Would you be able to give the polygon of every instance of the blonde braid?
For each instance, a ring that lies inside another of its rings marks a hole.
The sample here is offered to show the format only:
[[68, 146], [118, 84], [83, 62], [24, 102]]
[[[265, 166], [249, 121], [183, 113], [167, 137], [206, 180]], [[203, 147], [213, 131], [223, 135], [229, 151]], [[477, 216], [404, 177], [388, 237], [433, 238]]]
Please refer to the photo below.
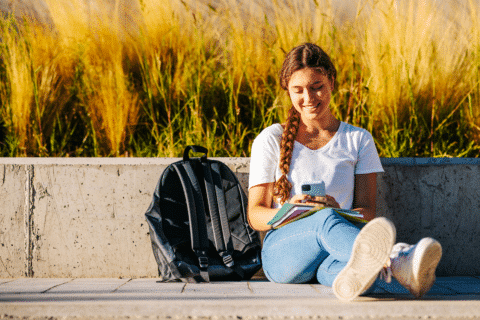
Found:
[[297, 135], [300, 122], [300, 116], [294, 107], [291, 107], [285, 125], [280, 145], [280, 156], [279, 165], [282, 176], [275, 182], [273, 194], [275, 198], [279, 200], [282, 205], [289, 199], [292, 186], [288, 180], [287, 175], [290, 170], [291, 159], [292, 159], [294, 143]]

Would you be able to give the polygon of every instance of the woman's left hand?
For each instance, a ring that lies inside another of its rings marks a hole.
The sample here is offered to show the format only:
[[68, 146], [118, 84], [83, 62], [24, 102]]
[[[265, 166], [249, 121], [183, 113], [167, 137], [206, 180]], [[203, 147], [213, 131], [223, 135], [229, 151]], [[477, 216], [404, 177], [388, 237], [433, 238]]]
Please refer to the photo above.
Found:
[[326, 207], [339, 208], [340, 208], [340, 206], [336, 200], [335, 199], [335, 198], [329, 195], [324, 196], [326, 197], [316, 196], [318, 197], [312, 197], [311, 201], [325, 205]]
[[339, 208], [340, 208], [340, 206], [336, 200], [335, 199], [335, 198], [329, 195], [323, 196], [318, 196], [302, 195], [302, 198], [300, 202], [311, 205], [322, 205], [326, 207]]

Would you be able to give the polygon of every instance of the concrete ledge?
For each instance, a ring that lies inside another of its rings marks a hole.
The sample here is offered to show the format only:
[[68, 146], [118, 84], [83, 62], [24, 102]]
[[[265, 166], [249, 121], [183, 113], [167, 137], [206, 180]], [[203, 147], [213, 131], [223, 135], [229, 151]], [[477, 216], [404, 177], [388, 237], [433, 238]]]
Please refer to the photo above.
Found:
[[[123, 277], [128, 278], [155, 277], [157, 273], [144, 216], [159, 176], [168, 165], [180, 158], [0, 158], [0, 199], [2, 211], [0, 217], [0, 278], [31, 277]], [[392, 219], [396, 225], [398, 241], [413, 243], [426, 235], [436, 238], [443, 244], [444, 254], [436, 274], [454, 276], [480, 274], [480, 266], [477, 261], [480, 250], [480, 179], [480, 159], [443, 159], [402, 158], [398, 159], [381, 159], [386, 172], [377, 178], [378, 192], [377, 199], [378, 215]], [[249, 158], [216, 158], [226, 163], [236, 174], [246, 190], [248, 183]]]
[[400, 166], [434, 166], [457, 165], [480, 165], [480, 158], [382, 158], [381, 161], [383, 166], [389, 166], [393, 165]]

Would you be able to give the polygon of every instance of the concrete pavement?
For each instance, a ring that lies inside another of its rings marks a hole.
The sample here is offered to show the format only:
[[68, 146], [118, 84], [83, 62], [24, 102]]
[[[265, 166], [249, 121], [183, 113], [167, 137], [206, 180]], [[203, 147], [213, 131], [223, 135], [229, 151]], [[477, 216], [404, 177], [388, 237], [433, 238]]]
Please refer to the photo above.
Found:
[[359, 319], [480, 319], [480, 277], [439, 277], [430, 292], [420, 300], [416, 300], [404, 289], [400, 287], [388, 288], [389, 292], [380, 288], [369, 297], [361, 297], [350, 303], [342, 302], [335, 298], [331, 288], [316, 284], [286, 285], [276, 284], [263, 280], [256, 280], [241, 282], [221, 282], [205, 284], [165, 283], [158, 283], [156, 278], [127, 279], [109, 278], [32, 278], [0, 279], [0, 319], [255, 319]]

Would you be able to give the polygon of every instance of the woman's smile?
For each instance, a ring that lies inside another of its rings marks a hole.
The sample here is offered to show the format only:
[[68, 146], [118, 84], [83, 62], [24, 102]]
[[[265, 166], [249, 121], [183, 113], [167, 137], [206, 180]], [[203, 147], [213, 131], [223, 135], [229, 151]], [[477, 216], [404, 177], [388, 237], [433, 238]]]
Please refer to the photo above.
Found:
[[306, 117], [304, 120], [325, 115], [325, 112], [330, 112], [329, 107], [330, 100], [333, 87], [333, 83], [331, 79], [319, 70], [310, 68], [304, 68], [293, 73], [288, 84], [288, 90], [293, 106], [300, 114], [302, 118]]

